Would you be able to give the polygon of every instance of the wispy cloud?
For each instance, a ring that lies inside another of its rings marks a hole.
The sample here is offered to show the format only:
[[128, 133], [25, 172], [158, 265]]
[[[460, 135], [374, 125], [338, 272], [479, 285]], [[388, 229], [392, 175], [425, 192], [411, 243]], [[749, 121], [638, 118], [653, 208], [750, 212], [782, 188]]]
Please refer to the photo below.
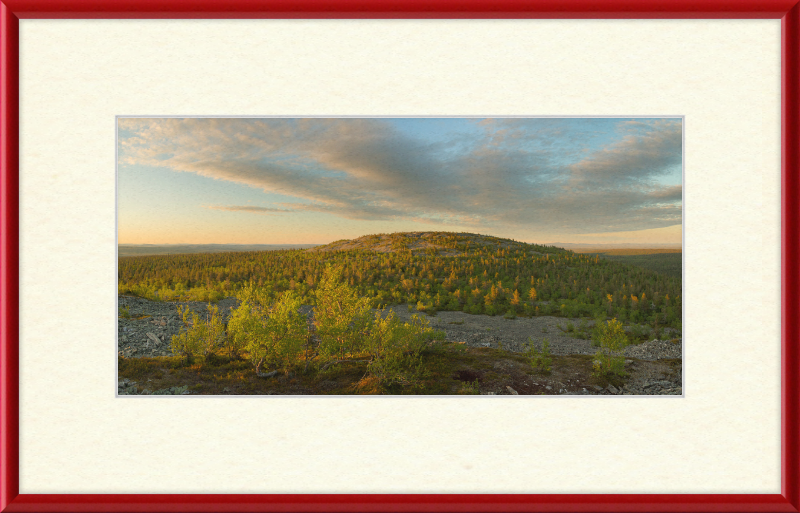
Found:
[[204, 208], [215, 210], [229, 211], [234, 212], [244, 212], [260, 214], [269, 214], [290, 212], [292, 210], [275, 208], [253, 206], [246, 205], [244, 206], [239, 206], [233, 205], [229, 206], [217, 205], [204, 205]]
[[676, 119], [640, 120], [513, 119], [475, 120], [468, 130], [437, 138], [418, 136], [382, 119], [151, 119], [129, 118], [120, 120], [120, 161], [122, 165], [144, 164], [236, 183], [297, 199], [278, 208], [242, 206], [208, 206], [214, 210], [241, 211], [266, 214], [290, 211], [325, 213], [347, 219], [370, 220], [410, 220], [486, 229], [503, 226], [527, 230], [572, 233], [630, 231], [681, 224], [681, 121]]

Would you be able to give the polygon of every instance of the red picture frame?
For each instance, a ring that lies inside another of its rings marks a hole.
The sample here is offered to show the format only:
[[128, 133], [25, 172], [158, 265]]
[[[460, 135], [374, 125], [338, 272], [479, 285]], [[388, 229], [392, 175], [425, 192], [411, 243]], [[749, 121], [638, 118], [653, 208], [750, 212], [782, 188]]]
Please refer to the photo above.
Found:
[[[0, 52], [2, 110], [0, 114], [0, 338], [0, 410], [2, 434], [0, 441], [0, 512], [93, 511], [533, 511], [573, 512], [676, 511], [799, 512], [800, 508], [800, 386], [800, 271], [800, 96], [800, 0], [492, 0], [282, 0], [3, 0], [0, 4], [1, 43]], [[19, 494], [19, 80], [19, 22], [23, 18], [410, 18], [558, 18], [571, 19], [740, 18], [781, 19], [782, 41], [782, 249], [782, 411], [781, 494], [417, 494], [273, 494], [261, 495], [223, 494], [193, 495]]]

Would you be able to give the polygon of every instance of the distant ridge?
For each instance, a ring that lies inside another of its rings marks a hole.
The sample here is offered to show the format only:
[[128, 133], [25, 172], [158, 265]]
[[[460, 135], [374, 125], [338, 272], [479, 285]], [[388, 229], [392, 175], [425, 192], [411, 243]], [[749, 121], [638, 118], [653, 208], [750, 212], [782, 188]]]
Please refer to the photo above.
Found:
[[295, 249], [304, 249], [316, 247], [319, 244], [167, 244], [163, 245], [149, 244], [118, 244], [118, 257], [158, 255], [231, 252], [262, 251], [269, 251]]
[[436, 232], [399, 232], [390, 234], [376, 234], [324, 244], [118, 244], [118, 257], [180, 254], [262, 251], [301, 249], [324, 252], [354, 249], [361, 249], [382, 252], [391, 252], [403, 249], [414, 251], [433, 249], [439, 250], [443, 256], [461, 254], [459, 246], [468, 242], [473, 246], [496, 245], [501, 248], [520, 247], [520, 246], [562, 248], [568, 250], [648, 249], [682, 249], [681, 244], [629, 243], [608, 244], [572, 243], [553, 242], [549, 243], [527, 243], [486, 235], [470, 233]]
[[682, 244], [678, 243], [601, 243], [566, 243], [554, 242], [552, 243], [547, 243], [544, 245], [559, 247], [566, 249], [572, 249], [576, 248], [587, 249], [615, 249], [619, 248], [634, 249], [653, 249], [657, 248], [670, 249], [682, 249]]

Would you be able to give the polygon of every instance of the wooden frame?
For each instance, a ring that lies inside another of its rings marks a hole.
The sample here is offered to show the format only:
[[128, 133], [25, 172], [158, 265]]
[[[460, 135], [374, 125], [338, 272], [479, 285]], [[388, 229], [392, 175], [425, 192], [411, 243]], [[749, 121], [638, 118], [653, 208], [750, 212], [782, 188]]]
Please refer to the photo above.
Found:
[[[0, 359], [0, 511], [386, 511], [745, 511], [796, 512], [800, 510], [800, 386], [800, 271], [800, 205], [800, 79], [800, 3], [796, 0], [499, 0], [491, 2], [476, 0], [332, 0], [326, 3], [315, 0], [100, 0], [4, 0], [0, 5], [1, 44], [0, 57], [2, 111], [0, 115]], [[687, 494], [495, 495], [491, 494], [449, 495], [410, 494], [374, 495], [321, 494], [317, 495], [19, 495], [19, 111], [19, 22], [20, 18], [566, 18], [570, 19], [627, 18], [764, 18], [782, 19], [782, 316], [782, 492], [778, 494]]]

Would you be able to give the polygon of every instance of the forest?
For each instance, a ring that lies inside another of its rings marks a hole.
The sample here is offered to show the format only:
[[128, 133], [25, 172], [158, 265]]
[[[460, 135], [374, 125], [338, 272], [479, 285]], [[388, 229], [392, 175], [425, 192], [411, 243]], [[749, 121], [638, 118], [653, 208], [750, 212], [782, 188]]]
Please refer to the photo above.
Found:
[[627, 252], [624, 250], [604, 253], [594, 253], [603, 258], [649, 269], [670, 276], [682, 278], [682, 252], [660, 252], [656, 250], [646, 253], [641, 249], [642, 253]]
[[160, 301], [216, 301], [255, 288], [267, 299], [277, 299], [284, 291], [292, 291], [302, 304], [314, 305], [314, 292], [329, 264], [342, 269], [342, 278], [374, 307], [407, 304], [430, 315], [449, 310], [479, 315], [584, 317], [616, 318], [620, 321], [681, 329], [681, 277], [673, 269], [663, 272], [593, 254], [580, 254], [559, 248], [532, 244], [483, 235], [442, 232], [405, 232], [390, 234], [375, 234], [310, 249], [127, 257], [119, 257], [118, 292]]

